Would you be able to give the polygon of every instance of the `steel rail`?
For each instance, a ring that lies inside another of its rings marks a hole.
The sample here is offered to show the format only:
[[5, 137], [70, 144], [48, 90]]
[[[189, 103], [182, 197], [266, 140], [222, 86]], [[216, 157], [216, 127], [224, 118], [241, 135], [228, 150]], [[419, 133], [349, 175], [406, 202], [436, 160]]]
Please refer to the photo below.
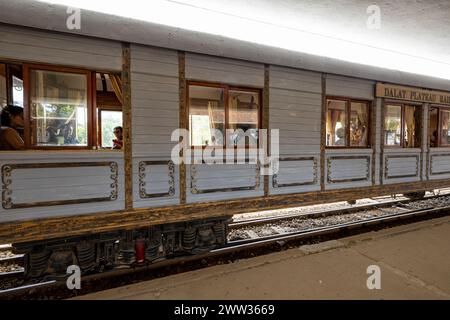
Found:
[[[320, 236], [330, 235], [343, 233], [344, 231], [361, 229], [381, 224], [389, 224], [408, 219], [429, 215], [440, 214], [446, 216], [450, 213], [450, 205], [445, 207], [410, 210], [406, 212], [390, 214], [380, 217], [365, 219], [359, 221], [347, 222], [331, 226], [301, 230], [293, 232], [274, 235], [259, 238], [231, 241], [223, 247], [199, 254], [168, 259], [144, 266], [122, 267], [102, 273], [89, 275], [83, 277], [83, 281], [87, 282], [104, 278], [109, 278], [126, 275], [138, 272], [153, 270], [188, 262], [200, 261], [206, 258], [215, 258], [242, 251], [252, 251], [255, 249], [276, 244], [284, 245], [289, 242], [309, 239]], [[54, 280], [4, 290], [0, 290], [0, 297], [10, 294], [15, 294], [23, 292], [33, 288], [47, 287], [60, 284], [58, 281]], [[23, 272], [15, 272], [18, 274]]]

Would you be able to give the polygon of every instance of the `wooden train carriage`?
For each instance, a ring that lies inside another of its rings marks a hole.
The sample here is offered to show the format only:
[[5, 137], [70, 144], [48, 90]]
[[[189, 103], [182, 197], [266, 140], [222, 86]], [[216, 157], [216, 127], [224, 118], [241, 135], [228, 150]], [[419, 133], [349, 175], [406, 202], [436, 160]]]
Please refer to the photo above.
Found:
[[[36, 3], [30, 12], [20, 11], [26, 0], [4, 5], [0, 18], [0, 97], [3, 104], [24, 102], [26, 151], [1, 151], [0, 156], [2, 183], [2, 207], [0, 211], [0, 242], [21, 244], [72, 238], [82, 239], [104, 234], [134, 238], [119, 232], [169, 225], [182, 232], [192, 227], [189, 222], [210, 223], [219, 229], [228, 216], [236, 213], [399, 193], [409, 193], [450, 186], [450, 102], [449, 81], [363, 66], [150, 24], [85, 12], [82, 30], [67, 30], [61, 22], [66, 20], [65, 8]], [[280, 172], [271, 176], [261, 176], [255, 164], [223, 165], [175, 165], [171, 158], [172, 148], [178, 143], [171, 140], [172, 132], [178, 128], [192, 129], [194, 117], [198, 121], [195, 139], [205, 142], [199, 129], [209, 125], [223, 128], [280, 129]], [[77, 115], [61, 115], [63, 124], [76, 123], [78, 143], [48, 142], [48, 127], [53, 115], [42, 115], [39, 110], [52, 106], [62, 109], [66, 105], [77, 105]], [[125, 143], [122, 152], [102, 148], [102, 131], [106, 117], [115, 113], [118, 124], [117, 113], [122, 113]], [[228, 98], [237, 92], [255, 106], [245, 114], [232, 118]], [[213, 101], [223, 111], [214, 113], [204, 101]], [[24, 19], [23, 13], [33, 15], [33, 19]], [[109, 25], [107, 30], [98, 26]]]

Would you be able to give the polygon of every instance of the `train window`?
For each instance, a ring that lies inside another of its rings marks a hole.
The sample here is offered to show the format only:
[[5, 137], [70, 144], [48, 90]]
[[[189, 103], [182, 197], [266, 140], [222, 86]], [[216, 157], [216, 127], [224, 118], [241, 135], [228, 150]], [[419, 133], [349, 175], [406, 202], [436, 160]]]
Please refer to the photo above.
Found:
[[385, 120], [385, 145], [392, 146], [401, 146], [402, 118], [402, 106], [394, 105], [386, 105]]
[[347, 110], [346, 101], [332, 100], [328, 100], [327, 105], [327, 146], [347, 146], [346, 138], [347, 136], [346, 131], [347, 122], [346, 118]]
[[0, 108], [3, 108], [7, 105], [8, 101], [7, 88], [7, 84], [6, 65], [4, 64], [0, 64]]
[[[223, 145], [224, 143], [223, 138], [225, 127], [225, 110], [224, 95], [225, 93], [223, 88], [217, 88], [193, 85], [189, 87], [189, 120], [190, 142], [192, 146]], [[222, 137], [220, 137], [214, 134], [215, 130], [220, 130]]]
[[416, 148], [420, 147], [420, 109], [414, 106], [399, 104], [388, 104], [385, 108], [385, 123], [384, 144], [387, 146], [394, 146], [408, 148]]
[[438, 107], [431, 107], [430, 110], [429, 133], [430, 143], [430, 147], [446, 147], [450, 146], [450, 108]]
[[24, 103], [23, 98], [24, 100], [23, 91], [23, 80], [20, 78], [14, 75], [12, 75], [12, 104], [16, 106], [23, 107]]
[[367, 102], [357, 101], [353, 101], [349, 99], [334, 99], [327, 99], [326, 122], [326, 146], [331, 147], [368, 147], [369, 143], [368, 139], [369, 135], [369, 106]]
[[120, 75], [116, 74], [98, 73], [96, 75], [96, 102], [97, 112], [98, 144], [100, 148], [111, 149], [122, 149], [123, 141], [116, 142], [121, 139], [114, 134], [115, 129], [122, 126], [122, 103], [123, 99], [122, 94], [122, 87]]
[[31, 145], [37, 147], [87, 147], [89, 144], [88, 107], [89, 73], [84, 73], [64, 72], [49, 70], [36, 70], [32, 69], [30, 73], [30, 123]]
[[[190, 141], [190, 146], [200, 146], [217, 145], [222, 146], [228, 144], [235, 145], [245, 142], [240, 139], [245, 139], [247, 147], [250, 141], [256, 144], [258, 139], [258, 130], [260, 127], [260, 91], [255, 89], [235, 88], [231, 88], [225, 85], [203, 84], [193, 82], [189, 84], [189, 119]], [[242, 129], [247, 138], [235, 134], [225, 137], [225, 129], [234, 130]]]
[[[229, 95], [229, 129], [240, 129], [247, 133], [247, 137], [252, 140], [253, 145], [257, 144], [258, 137], [259, 113], [259, 93], [234, 90], [230, 90]], [[235, 135], [228, 138], [232, 139], [231, 144], [236, 145], [240, 143], [240, 139], [247, 139], [244, 137]], [[247, 140], [245, 141], [249, 142], [251, 141]]]
[[122, 127], [122, 111], [100, 110], [99, 115], [99, 126], [100, 134], [99, 132], [100, 140], [100, 144], [102, 148], [113, 148], [113, 140], [116, 139], [114, 133], [114, 129], [118, 127]]
[[364, 147], [368, 146], [369, 126], [369, 121], [368, 106], [366, 103], [356, 102], [351, 102], [350, 109], [350, 145], [353, 147]]
[[441, 113], [441, 120], [440, 124], [441, 132], [441, 145], [449, 146], [450, 144], [450, 111], [448, 110], [442, 110]]

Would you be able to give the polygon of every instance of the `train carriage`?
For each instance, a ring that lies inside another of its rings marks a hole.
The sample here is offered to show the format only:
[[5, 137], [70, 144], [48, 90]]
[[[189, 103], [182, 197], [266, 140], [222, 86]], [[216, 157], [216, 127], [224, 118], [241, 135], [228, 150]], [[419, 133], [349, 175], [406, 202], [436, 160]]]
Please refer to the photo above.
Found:
[[[34, 20], [19, 18], [20, 5], [4, 4], [0, 16], [0, 101], [1, 105], [18, 104], [24, 108], [24, 151], [0, 151], [2, 183], [2, 206], [0, 210], [0, 243], [13, 243], [16, 251], [29, 254], [28, 271], [29, 276], [40, 276], [62, 265], [77, 263], [86, 271], [104, 264], [127, 263], [207, 250], [226, 243], [227, 222], [232, 214], [318, 203], [355, 200], [361, 198], [401, 193], [419, 196], [423, 191], [450, 186], [450, 81], [370, 67], [222, 38], [124, 19], [113, 23], [110, 16], [87, 12], [82, 30], [69, 30], [61, 23], [67, 16], [62, 7], [37, 4], [33, 7]], [[279, 170], [270, 175], [261, 175], [261, 162], [208, 164], [201, 161], [180, 164], [173, 160], [172, 150], [180, 142], [171, 135], [179, 128], [189, 130], [190, 147], [205, 148], [214, 138], [211, 130], [241, 129], [255, 133], [262, 129], [279, 129]], [[123, 150], [111, 150], [111, 131], [114, 126], [123, 126], [124, 146]], [[96, 27], [108, 22], [110, 30]]]

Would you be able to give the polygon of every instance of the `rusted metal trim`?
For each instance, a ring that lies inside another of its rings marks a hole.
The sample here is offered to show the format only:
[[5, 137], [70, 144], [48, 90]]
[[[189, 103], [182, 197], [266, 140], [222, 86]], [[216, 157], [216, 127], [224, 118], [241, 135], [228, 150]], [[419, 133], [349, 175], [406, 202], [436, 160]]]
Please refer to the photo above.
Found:
[[[78, 204], [99, 202], [114, 201], [118, 199], [118, 164], [115, 162], [82, 162], [78, 163], [42, 163], [20, 164], [6, 164], [2, 166], [2, 206], [4, 210], [31, 208]], [[11, 176], [13, 170], [28, 169], [43, 169], [66, 168], [73, 168], [77, 167], [110, 167], [111, 173], [110, 177], [112, 181], [110, 185], [111, 190], [109, 197], [102, 197], [83, 199], [73, 199], [53, 201], [46, 201], [14, 204], [12, 198], [13, 190], [11, 190], [12, 179]]]
[[280, 158], [279, 161], [282, 162], [287, 161], [285, 162], [302, 161], [312, 161], [313, 163], [312, 170], [313, 168], [313, 179], [312, 181], [293, 183], [288, 183], [282, 184], [278, 183], [278, 174], [274, 174], [272, 178], [272, 187], [275, 188], [283, 188], [294, 187], [312, 185], [316, 185], [318, 182], [318, 161], [316, 157], [291, 157], [289, 158]]
[[[161, 198], [166, 197], [171, 197], [175, 195], [175, 167], [174, 162], [170, 160], [171, 161], [141, 161], [139, 164], [139, 185], [140, 189], [139, 190], [140, 198], [143, 199]], [[146, 174], [146, 166], [156, 166], [159, 165], [168, 165], [168, 182], [169, 188], [168, 192], [162, 193], [155, 193], [151, 194], [147, 193], [146, 188], [146, 184], [145, 180]]]
[[[332, 156], [327, 158], [327, 180], [328, 184], [341, 183], [353, 182], [368, 181], [370, 180], [370, 175], [371, 169], [370, 171], [371, 157], [369, 156]], [[332, 176], [332, 161], [335, 160], [358, 160], [358, 159], [362, 160], [366, 160], [366, 176], [359, 178], [338, 179], [334, 179], [330, 176]]]

